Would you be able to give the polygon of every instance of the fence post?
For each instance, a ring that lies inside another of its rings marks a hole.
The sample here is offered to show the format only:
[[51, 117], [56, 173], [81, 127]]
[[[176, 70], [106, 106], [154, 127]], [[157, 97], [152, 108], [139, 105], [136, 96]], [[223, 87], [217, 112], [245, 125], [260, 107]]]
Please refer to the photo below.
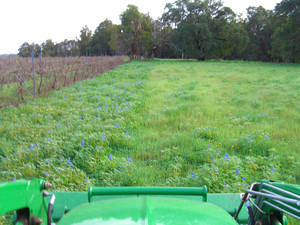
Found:
[[34, 67], [34, 52], [32, 49], [32, 66], [33, 80], [33, 92], [35, 98], [35, 82]]

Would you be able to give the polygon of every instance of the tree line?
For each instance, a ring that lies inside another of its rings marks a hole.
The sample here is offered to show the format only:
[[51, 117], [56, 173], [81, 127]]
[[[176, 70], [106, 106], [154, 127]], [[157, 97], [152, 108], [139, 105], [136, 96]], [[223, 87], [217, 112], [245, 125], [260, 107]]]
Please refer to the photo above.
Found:
[[58, 43], [48, 40], [40, 45], [25, 43], [20, 47], [18, 55], [22, 57], [30, 56], [32, 49], [36, 57], [42, 52], [42, 56], [73, 56], [88, 55], [92, 56], [115, 55], [128, 55], [131, 59], [150, 58], [192, 58], [200, 60], [211, 59], [234, 59], [264, 61], [300, 62], [300, 0], [283, 0], [272, 10], [267, 10], [261, 6], [247, 8], [247, 17], [243, 18], [235, 13], [231, 8], [224, 6], [220, 0], [178, 0], [173, 3], [166, 4], [164, 14], [157, 20], [152, 19], [149, 14], [140, 13], [136, 5], [128, 5], [125, 11], [120, 16], [121, 24], [118, 25], [107, 19], [99, 24], [94, 33], [86, 26], [81, 29], [79, 38], [75, 40], [68, 40]]

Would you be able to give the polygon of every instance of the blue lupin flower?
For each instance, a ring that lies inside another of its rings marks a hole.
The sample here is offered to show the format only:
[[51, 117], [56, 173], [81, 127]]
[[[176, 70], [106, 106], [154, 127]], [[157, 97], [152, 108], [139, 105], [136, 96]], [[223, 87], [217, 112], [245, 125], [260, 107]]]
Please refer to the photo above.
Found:
[[130, 157], [129, 156], [126, 160], [130, 162], [132, 162], [132, 158]]
[[228, 159], [230, 159], [230, 155], [226, 153], [225, 152], [225, 157]]

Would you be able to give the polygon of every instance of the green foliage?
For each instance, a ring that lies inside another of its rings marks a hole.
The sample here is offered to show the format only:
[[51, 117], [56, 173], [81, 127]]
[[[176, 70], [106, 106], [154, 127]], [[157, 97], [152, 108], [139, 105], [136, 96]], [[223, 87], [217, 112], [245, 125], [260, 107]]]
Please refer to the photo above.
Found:
[[[290, 84], [299, 80], [299, 65], [291, 65], [217, 61], [202, 62], [186, 61], [166, 61], [155, 60], [147, 62], [133, 61], [103, 75], [77, 83], [52, 94], [50, 98], [44, 98], [16, 107], [11, 106], [1, 109], [0, 120], [0, 181], [9, 181], [22, 178], [42, 177], [54, 184], [55, 190], [86, 190], [88, 185], [101, 186], [196, 186], [207, 185], [210, 192], [233, 192], [244, 191], [251, 183], [264, 178], [294, 183], [299, 179], [298, 162], [299, 131], [298, 127], [299, 115], [294, 107], [297, 103], [297, 87]], [[274, 95], [273, 90], [286, 90], [282, 95]], [[273, 109], [281, 106], [281, 110]]]
[[92, 36], [92, 38], [90, 44], [91, 53], [95, 55], [111, 55], [112, 52], [110, 47], [109, 44], [110, 39], [111, 39], [109, 31], [113, 25], [111, 21], [107, 19], [105, 21], [101, 22], [97, 28]]
[[275, 16], [274, 18], [276, 29], [272, 37], [272, 53], [273, 57], [279, 59], [290, 62], [300, 62], [300, 46], [299, 48], [300, 34], [299, 22], [300, 14], [300, 1], [284, 0], [282, 2], [278, 3], [275, 9]]
[[257, 7], [249, 6], [247, 10], [247, 18], [243, 19], [235, 14], [231, 8], [223, 5], [222, 1], [216, 0], [178, 0], [173, 3], [166, 3], [165, 10], [160, 19], [154, 20], [147, 14], [140, 13], [137, 6], [129, 4], [120, 16], [121, 24], [117, 26], [107, 19], [100, 23], [93, 35], [91, 30], [86, 26], [80, 30], [80, 40], [65, 40], [59, 43], [54, 43], [50, 39], [41, 45], [24, 43], [20, 46], [18, 55], [22, 57], [29, 57], [33, 48], [35, 56], [39, 56], [42, 47], [44, 56], [97, 55], [128, 55], [131, 59], [152, 58], [179, 58], [204, 60], [209, 59], [239, 59], [255, 61], [300, 62], [300, 56], [299, 39], [300, 35], [299, 20], [300, 16], [299, 1], [293, 0], [282, 0], [274, 10], [267, 10], [261, 6]]
[[91, 52], [90, 45], [90, 44], [92, 37], [92, 32], [87, 26], [83, 26], [80, 32], [80, 40], [78, 42], [79, 51], [81, 55], [86, 55], [86, 54]]

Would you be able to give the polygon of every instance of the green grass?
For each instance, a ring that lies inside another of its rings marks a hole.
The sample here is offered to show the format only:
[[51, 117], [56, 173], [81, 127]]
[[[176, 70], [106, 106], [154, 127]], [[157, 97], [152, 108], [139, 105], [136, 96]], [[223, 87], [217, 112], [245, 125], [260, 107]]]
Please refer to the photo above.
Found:
[[86, 190], [88, 185], [107, 186], [196, 186], [207, 185], [210, 192], [231, 192], [244, 191], [249, 184], [261, 179], [275, 179], [293, 183], [299, 183], [299, 175], [300, 73], [300, 64], [284, 64], [249, 62], [217, 61], [198, 62], [175, 60], [153, 60], [140, 62], [134, 61], [93, 79], [81, 82], [53, 93], [50, 98], [44, 98], [17, 107], [8, 107], [0, 111], [0, 153], [1, 181], [8, 181], [25, 177], [43, 177], [54, 184], [55, 189], [64, 190]]

